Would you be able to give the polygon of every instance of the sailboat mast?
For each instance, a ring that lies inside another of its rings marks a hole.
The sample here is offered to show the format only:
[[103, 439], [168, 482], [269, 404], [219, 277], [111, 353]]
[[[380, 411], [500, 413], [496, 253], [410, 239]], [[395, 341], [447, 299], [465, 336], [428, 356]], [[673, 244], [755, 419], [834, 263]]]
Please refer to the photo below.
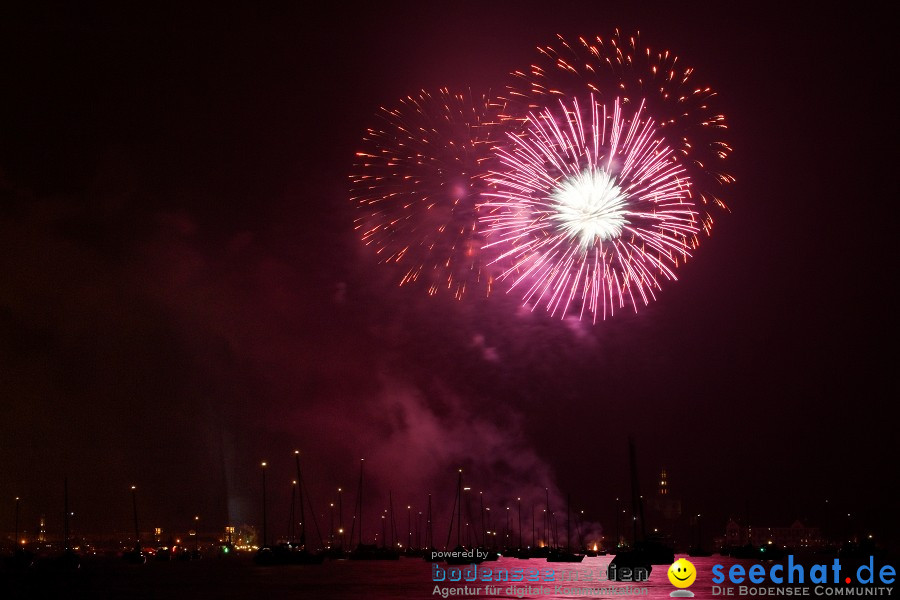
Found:
[[461, 502], [462, 480], [462, 469], [459, 469], [458, 481], [457, 494], [457, 546], [460, 546], [461, 532]]
[[479, 492], [480, 500], [480, 508], [482, 540], [482, 546], [487, 547], [486, 533], [485, 526], [485, 515], [483, 499], [483, 492]]
[[427, 526], [426, 535], [426, 546], [430, 549], [434, 547], [433, 533], [432, 518], [432, 498], [431, 494], [428, 494]]
[[138, 522], [136, 499], [136, 486], [132, 485], [131, 488], [132, 495], [133, 515], [135, 534], [135, 539], [136, 547], [139, 549], [141, 543]]
[[291, 489], [291, 501], [289, 521], [288, 536], [289, 542], [293, 543], [296, 539], [295, 521], [296, 519], [296, 503], [297, 481], [293, 481]]
[[266, 469], [267, 465], [266, 461], [261, 463], [262, 471], [262, 485], [263, 517], [263, 547], [268, 547], [267, 538], [267, 510], [266, 487]]
[[303, 488], [303, 482], [299, 458], [300, 451], [295, 449], [295, 463], [297, 474], [297, 480], [300, 509], [300, 539], [299, 537], [300, 546], [305, 548], [306, 542], [306, 527], [304, 503]]
[[532, 505], [532, 548], [534, 548], [536, 544], [535, 541], [535, 507], [533, 502]]
[[363, 503], [362, 499], [363, 487], [363, 471], [364, 459], [360, 459], [360, 472], [358, 486], [358, 511], [359, 537], [359, 545], [362, 545], [362, 512]]
[[389, 509], [390, 511], [391, 543], [390, 547], [393, 548], [396, 546], [396, 531], [392, 500], [392, 491], [389, 490]]
[[635, 445], [633, 436], [629, 436], [629, 451], [632, 497], [633, 532], [635, 545], [638, 540], [639, 527], [642, 540], [646, 539], [646, 532], [645, 527], [642, 501], [640, 495], [637, 469]]
[[550, 546], [550, 542], [551, 524], [550, 520], [552, 514], [550, 509], [549, 500], [549, 489], [545, 487], [546, 507], [546, 515], [545, 519], [546, 527], [545, 537], [546, 543]]
[[522, 526], [521, 503], [521, 497], [517, 498], [518, 520], [518, 524], [519, 542], [518, 547], [521, 551], [522, 545]]
[[68, 489], [67, 476], [64, 480], [64, 512], [65, 510], [64, 519], [64, 551], [69, 552], [69, 540], [70, 536], [69, 529], [69, 519], [70, 513], [68, 503]]

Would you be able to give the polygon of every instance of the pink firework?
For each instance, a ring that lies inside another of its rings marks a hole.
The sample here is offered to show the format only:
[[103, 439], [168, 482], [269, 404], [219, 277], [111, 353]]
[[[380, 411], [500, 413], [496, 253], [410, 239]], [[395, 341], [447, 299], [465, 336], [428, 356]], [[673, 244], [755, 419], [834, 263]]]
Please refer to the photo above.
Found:
[[717, 95], [708, 85], [696, 83], [694, 69], [685, 65], [669, 50], [654, 50], [641, 44], [640, 35], [622, 36], [617, 29], [611, 37], [579, 38], [571, 43], [560, 35], [556, 44], [538, 47], [539, 55], [529, 69], [513, 72], [514, 79], [504, 95], [510, 106], [505, 118], [522, 120], [526, 114], [555, 104], [555, 100], [594, 94], [599, 102], [609, 105], [615, 99], [634, 110], [639, 104], [657, 123], [658, 132], [690, 175], [692, 183], [691, 192], [698, 202], [702, 229], [709, 235], [714, 221], [710, 206], [728, 210], [722, 197], [725, 186], [735, 181], [723, 164], [732, 149], [726, 140], [727, 128], [725, 116], [716, 109]]
[[373, 247], [379, 261], [395, 267], [398, 285], [421, 285], [431, 295], [443, 290], [460, 299], [472, 287], [488, 295], [492, 281], [481, 255], [483, 243], [477, 216], [479, 196], [486, 190], [487, 164], [492, 158], [489, 140], [498, 123], [499, 109], [484, 96], [452, 93], [445, 88], [433, 93], [425, 91], [402, 99], [396, 108], [379, 110], [380, 124], [368, 130], [351, 177], [351, 196], [360, 212], [355, 225], [366, 245]]
[[691, 181], [684, 165], [676, 159], [676, 151], [666, 144], [657, 125], [646, 116], [643, 103], [630, 110], [617, 98], [609, 106], [598, 103], [592, 94], [586, 103], [559, 101], [556, 111], [550, 108], [527, 115], [524, 134], [509, 134], [509, 145], [496, 148], [502, 166], [489, 177], [494, 190], [485, 193], [482, 218], [489, 229], [487, 247], [498, 253], [496, 263], [508, 265], [499, 277], [510, 282], [510, 290], [521, 289], [525, 303], [535, 306], [542, 305], [553, 314], [591, 314], [594, 321], [627, 306], [636, 309], [653, 299], [663, 280], [676, 280], [675, 268], [688, 257], [700, 225], [690, 191]]

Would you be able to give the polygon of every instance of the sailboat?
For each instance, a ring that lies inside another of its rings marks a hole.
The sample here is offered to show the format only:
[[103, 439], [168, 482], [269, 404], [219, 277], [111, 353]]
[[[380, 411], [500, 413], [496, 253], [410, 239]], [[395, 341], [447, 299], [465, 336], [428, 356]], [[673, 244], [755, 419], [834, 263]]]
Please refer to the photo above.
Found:
[[413, 542], [413, 534], [412, 505], [407, 505], [407, 544], [402, 556], [409, 558], [419, 558], [423, 557], [423, 550], [421, 544], [420, 534], [421, 518], [421, 512], [418, 512], [415, 530], [415, 545]]
[[[359, 532], [358, 543], [357, 547], [350, 552], [348, 556], [349, 560], [399, 560], [399, 553], [392, 549], [386, 548], [379, 548], [374, 544], [363, 544], [362, 523], [363, 503], [362, 499], [363, 483], [363, 468], [365, 459], [360, 459], [360, 470], [357, 499], [355, 509], [356, 518], [353, 525], [355, 529], [358, 524]], [[353, 535], [353, 530], [351, 530], [351, 542]]]
[[57, 558], [56, 565], [59, 569], [67, 571], [73, 571], [81, 568], [81, 557], [73, 551], [70, 544], [70, 519], [71, 513], [69, 509], [68, 482], [67, 476], [64, 480], [64, 543], [63, 554]]
[[63, 550], [61, 554], [51, 557], [40, 559], [37, 564], [38, 571], [65, 572], [77, 572], [81, 567], [81, 557], [71, 548], [70, 541], [70, 537], [69, 518], [71, 514], [69, 510], [68, 499], [68, 481], [66, 477], [64, 480], [64, 519]]
[[387, 541], [388, 539], [386, 534], [383, 530], [382, 542], [382, 546], [379, 550], [380, 554], [379, 558], [382, 560], [398, 560], [400, 556], [397, 544], [397, 539], [396, 522], [394, 517], [392, 493], [389, 489], [389, 503], [390, 531], [390, 545]]
[[[541, 546], [536, 545], [533, 538], [532, 548], [530, 554], [530, 558], [547, 558], [551, 552], [550, 541], [550, 520], [552, 515], [549, 502], [549, 489], [545, 487], [545, 498], [544, 523], [542, 527], [544, 540]], [[532, 523], [532, 537], [534, 538], [534, 531], [535, 526], [534, 519], [534, 508], [533, 506]]]
[[[462, 469], [459, 469], [455, 503], [454, 507], [456, 510], [455, 520], [456, 518], [457, 546], [451, 551], [458, 554], [458, 556], [451, 556], [446, 559], [447, 565], [457, 565], [478, 564], [484, 561], [484, 556], [471, 550], [467, 550], [461, 543], [461, 537], [462, 523], [461, 519], [462, 485]], [[450, 529], [448, 533], [447, 546], [449, 543], [453, 528], [453, 515], [451, 515], [451, 520]]]
[[497, 561], [501, 554], [494, 549], [488, 549], [487, 538], [487, 532], [485, 526], [485, 510], [483, 497], [483, 493], [479, 493], [480, 503], [480, 513], [482, 536], [482, 544], [478, 549], [482, 556], [484, 556], [484, 561]]
[[[299, 494], [300, 506], [300, 531], [298, 540], [290, 539], [272, 546], [268, 546], [268, 539], [266, 517], [266, 487], [265, 482], [266, 463], [262, 463], [263, 472], [263, 545], [258, 551], [254, 558], [257, 564], [269, 566], [274, 565], [307, 565], [322, 564], [326, 555], [320, 552], [314, 553], [309, 551], [307, 547], [307, 524], [305, 518], [305, 508], [308, 504], [321, 544], [322, 537], [317, 524], [313, 507], [308, 492], [304, 498], [304, 490], [305, 486], [299, 460], [299, 450], [294, 451], [297, 478], [296, 483]], [[292, 538], [294, 529], [293, 521], [294, 517], [293, 512], [294, 508], [292, 495], [292, 512], [290, 530]]]
[[6, 557], [4, 561], [11, 570], [17, 571], [30, 569], [34, 566], [35, 558], [34, 554], [25, 547], [25, 540], [19, 538], [19, 525], [20, 497], [15, 497], [15, 530], [13, 539], [14, 547], [12, 556]]
[[[287, 544], [289, 552], [286, 557], [288, 564], [301, 564], [305, 565], [322, 564], [326, 555], [322, 552], [314, 553], [309, 551], [307, 545], [307, 523], [305, 518], [304, 497], [305, 484], [302, 474], [299, 457], [299, 450], [294, 451], [300, 512], [300, 524], [299, 543], [294, 543], [293, 539]], [[309, 506], [310, 512], [321, 543], [322, 537], [315, 519], [315, 514], [308, 489], [305, 498]]]
[[692, 557], [707, 557], [711, 556], [712, 552], [703, 548], [702, 537], [701, 516], [699, 513], [696, 517], [697, 531], [697, 542], [696, 546], [692, 546], [688, 551], [688, 555]]
[[427, 519], [426, 528], [425, 551], [422, 559], [426, 562], [440, 562], [444, 559], [437, 558], [436, 555], [437, 550], [434, 545], [432, 511], [432, 498], [431, 494], [428, 494], [428, 498]]
[[558, 548], [550, 551], [547, 557], [547, 562], [581, 562], [585, 559], [585, 554], [576, 554], [571, 551], [571, 545], [570, 541], [571, 537], [570, 516], [570, 497], [567, 497], [567, 518], [566, 522], [567, 536], [566, 540], [567, 544], [565, 549]]
[[535, 507], [533, 502], [532, 504], [531, 519], [531, 528], [532, 532], [531, 537], [531, 545], [527, 548], [522, 548], [521, 537], [521, 525], [520, 528], [520, 547], [518, 553], [516, 554], [516, 558], [526, 560], [535, 556], [536, 545], [535, 528]]
[[35, 555], [24, 546], [26, 540], [19, 538], [19, 511], [20, 497], [15, 497], [15, 531], [13, 540], [15, 547], [11, 556], [5, 558], [4, 562], [11, 571], [24, 571], [35, 567]]
[[610, 580], [620, 580], [623, 566], [631, 569], [640, 568], [645, 569], [648, 577], [652, 569], [652, 565], [666, 565], [674, 562], [674, 550], [664, 545], [661, 541], [647, 537], [644, 524], [643, 505], [639, 489], [637, 470], [635, 446], [633, 437], [629, 435], [629, 450], [632, 502], [634, 546], [632, 550], [618, 552], [608, 567], [608, 576]]
[[262, 474], [262, 500], [263, 542], [255, 554], [253, 559], [256, 564], [264, 566], [268, 566], [276, 564], [277, 560], [273, 548], [269, 546], [268, 541], [267, 512], [267, 493], [266, 478], [267, 462], [261, 462]]
[[131, 487], [133, 510], [133, 515], [135, 534], [135, 543], [132, 550], [123, 552], [122, 556], [125, 561], [131, 564], [145, 564], [147, 560], [146, 554], [143, 552], [138, 524], [136, 497], [136, 488], [133, 484]]

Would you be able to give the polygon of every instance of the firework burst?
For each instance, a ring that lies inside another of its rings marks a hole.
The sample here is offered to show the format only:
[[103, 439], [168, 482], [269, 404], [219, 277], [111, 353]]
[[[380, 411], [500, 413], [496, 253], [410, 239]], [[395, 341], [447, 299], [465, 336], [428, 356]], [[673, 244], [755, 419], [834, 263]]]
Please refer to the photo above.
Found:
[[643, 103], [631, 110], [616, 98], [609, 106], [598, 103], [593, 94], [584, 102], [559, 100], [556, 111], [550, 108], [527, 115], [524, 134], [509, 134], [509, 144], [496, 150], [502, 166], [488, 177], [493, 189], [485, 193], [482, 217], [488, 228], [489, 248], [499, 253], [496, 262], [510, 264], [499, 276], [511, 282], [510, 289], [522, 288], [525, 302], [564, 316], [576, 309], [580, 317], [590, 313], [594, 321], [629, 305], [635, 309], [655, 298], [663, 280], [676, 280], [675, 268], [687, 258], [700, 225], [690, 191], [691, 180], [687, 170], [661, 136], [659, 126], [647, 117]]
[[692, 182], [691, 192], [699, 202], [702, 229], [709, 234], [713, 225], [712, 205], [727, 210], [722, 194], [724, 187], [735, 180], [725, 169], [723, 160], [733, 151], [724, 137], [727, 132], [725, 117], [715, 108], [717, 94], [708, 86], [694, 83], [694, 69], [683, 65], [670, 51], [655, 51], [641, 45], [639, 34], [624, 38], [617, 29], [612, 37], [579, 38], [572, 44], [560, 35], [556, 44], [538, 47], [540, 56], [527, 70], [513, 72], [513, 81], [504, 95], [510, 109], [504, 118], [523, 121], [526, 114], [554, 104], [556, 99], [578, 97], [593, 93], [600, 103], [611, 104], [617, 97], [624, 106], [641, 107], [657, 122], [658, 132], [690, 175]]
[[354, 224], [366, 244], [374, 248], [380, 262], [395, 265], [399, 285], [420, 284], [432, 295], [444, 289], [460, 299], [472, 287], [489, 294], [492, 281], [480, 254], [483, 243], [477, 216], [477, 203], [486, 186], [487, 164], [492, 158], [489, 141], [498, 123], [498, 109], [487, 97], [452, 93], [444, 88], [435, 93], [423, 92], [404, 98], [395, 108], [379, 110], [380, 126], [367, 130], [351, 179], [351, 196], [361, 213]]

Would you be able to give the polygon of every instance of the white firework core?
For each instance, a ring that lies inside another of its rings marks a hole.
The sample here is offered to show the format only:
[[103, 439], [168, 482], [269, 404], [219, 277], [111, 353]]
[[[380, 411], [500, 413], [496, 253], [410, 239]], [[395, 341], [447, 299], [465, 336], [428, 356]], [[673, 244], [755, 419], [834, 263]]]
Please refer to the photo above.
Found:
[[570, 237], [579, 239], [582, 248], [587, 249], [593, 246], [596, 240], [605, 241], [619, 237], [624, 226], [628, 224], [627, 216], [627, 199], [613, 176], [601, 169], [587, 168], [579, 174], [562, 180], [552, 194], [552, 202], [556, 212], [550, 217], [558, 222], [559, 227]]
[[488, 180], [493, 189], [485, 193], [480, 218], [487, 227], [488, 249], [493, 248], [502, 269], [499, 279], [510, 283], [508, 289], [520, 288], [524, 303], [536, 306], [542, 303], [551, 314], [567, 315], [572, 308], [580, 318], [587, 312], [595, 321], [629, 305], [635, 309], [654, 300], [664, 281], [676, 280], [676, 271], [696, 246], [699, 221], [691, 193], [689, 174], [644, 108], [644, 102], [633, 108], [616, 99], [611, 106], [598, 103], [592, 95], [583, 111], [576, 100], [560, 100], [560, 111], [549, 108], [528, 115], [523, 134], [508, 134], [509, 143], [495, 147], [500, 166]]

